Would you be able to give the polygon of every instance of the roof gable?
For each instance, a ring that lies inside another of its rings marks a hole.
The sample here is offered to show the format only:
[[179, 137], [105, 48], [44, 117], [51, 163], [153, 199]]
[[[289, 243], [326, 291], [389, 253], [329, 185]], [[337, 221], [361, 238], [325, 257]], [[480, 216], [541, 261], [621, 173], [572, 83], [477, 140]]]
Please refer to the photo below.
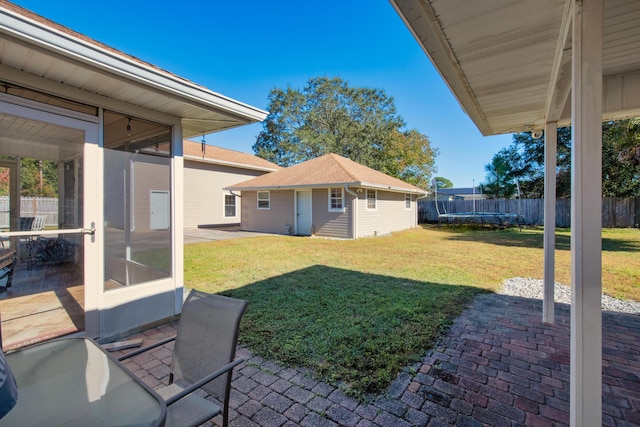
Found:
[[331, 153], [320, 157], [234, 185], [228, 188], [234, 190], [276, 189], [310, 187], [324, 187], [342, 185], [366, 187], [384, 189], [391, 191], [418, 193], [427, 194], [424, 190], [336, 154]]

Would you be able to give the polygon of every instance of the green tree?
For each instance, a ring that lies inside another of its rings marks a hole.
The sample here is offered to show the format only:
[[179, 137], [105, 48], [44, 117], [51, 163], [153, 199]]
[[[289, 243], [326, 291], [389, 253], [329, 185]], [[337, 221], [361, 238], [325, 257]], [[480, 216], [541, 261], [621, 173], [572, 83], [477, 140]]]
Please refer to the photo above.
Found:
[[[640, 196], [640, 118], [624, 120], [603, 122], [602, 149], [602, 189], [604, 197], [625, 197]], [[513, 134], [513, 140], [511, 145], [499, 151], [497, 155], [507, 163], [510, 175], [519, 182], [524, 197], [539, 198], [544, 197], [544, 138], [533, 139], [530, 132]], [[567, 198], [571, 196], [571, 127], [564, 127], [557, 130], [556, 189], [557, 198]]]
[[491, 163], [486, 165], [485, 169], [487, 173], [485, 183], [481, 184], [484, 191], [488, 198], [499, 199], [507, 199], [512, 197], [516, 194], [517, 188], [511, 173], [511, 166], [508, 159], [500, 154], [496, 154], [492, 159]]
[[397, 113], [393, 99], [380, 89], [361, 87], [352, 87], [345, 81], [339, 78], [318, 77], [310, 79], [302, 90], [290, 88], [284, 89], [272, 89], [268, 98], [268, 109], [270, 113], [263, 124], [263, 129], [258, 136], [253, 148], [255, 155], [286, 167], [329, 153], [335, 153], [423, 188], [427, 188], [430, 176], [434, 173], [437, 150], [431, 146], [427, 137], [414, 129], [406, 130], [404, 121]]
[[438, 176], [434, 178], [436, 182], [438, 189], [444, 188], [444, 189], [453, 187], [453, 183], [448, 179], [444, 177], [440, 177]]
[[602, 192], [604, 197], [629, 197], [640, 196], [640, 118], [626, 120], [603, 122], [603, 173]]
[[55, 162], [26, 158], [21, 159], [20, 178], [20, 191], [22, 196], [43, 197], [56, 197], [58, 192], [57, 169], [57, 165]]
[[[508, 161], [511, 176], [519, 182], [522, 196], [529, 198], [542, 198], [544, 194], [544, 138], [536, 139], [532, 137], [530, 132], [513, 134], [513, 140], [510, 146], [503, 149], [498, 153]], [[571, 129], [567, 127], [557, 129], [556, 187], [556, 193], [558, 198], [570, 197], [571, 189]]]

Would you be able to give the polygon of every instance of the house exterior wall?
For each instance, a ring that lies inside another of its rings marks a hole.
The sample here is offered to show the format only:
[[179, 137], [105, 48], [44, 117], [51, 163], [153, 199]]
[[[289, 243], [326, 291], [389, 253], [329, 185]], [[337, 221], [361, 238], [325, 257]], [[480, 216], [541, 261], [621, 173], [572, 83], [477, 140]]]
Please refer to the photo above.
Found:
[[411, 195], [411, 208], [406, 210], [405, 203], [405, 193], [399, 193], [377, 190], [376, 210], [367, 209], [367, 204], [366, 191], [362, 195], [357, 201], [358, 205], [357, 219], [358, 223], [358, 237], [364, 237], [387, 234], [393, 232], [417, 227], [417, 212], [416, 195]]
[[294, 210], [294, 190], [270, 190], [270, 209], [257, 209], [257, 191], [243, 191], [241, 199], [242, 210], [241, 219], [241, 229], [244, 231], [251, 231], [278, 234], [286, 234], [287, 227], [293, 233], [295, 223]]
[[[150, 223], [150, 207], [151, 191], [155, 191], [170, 192], [169, 163], [169, 159], [160, 157], [146, 156], [137, 156], [134, 166], [135, 170], [135, 182], [133, 202], [135, 231], [147, 231], [151, 230]], [[170, 205], [168, 207], [170, 212]]]
[[[357, 208], [356, 218], [358, 222], [356, 226], [357, 236], [354, 236], [354, 223], [352, 218], [354, 197], [350, 194], [345, 192], [345, 203], [343, 212], [329, 211], [329, 197], [328, 188], [312, 189], [312, 215], [313, 235], [323, 237], [349, 239], [356, 237], [365, 237], [388, 234], [393, 232], [418, 227], [416, 195], [411, 195], [411, 207], [407, 209], [405, 203], [405, 193], [377, 191], [376, 210], [367, 210], [366, 193], [357, 193], [361, 196], [355, 201]], [[257, 191], [243, 191], [242, 196], [242, 215], [241, 228], [246, 231], [265, 232], [276, 234], [287, 234], [287, 228], [292, 234], [295, 229], [295, 190], [279, 190], [270, 192], [270, 210], [257, 209]]]
[[314, 235], [326, 237], [349, 239], [353, 237], [352, 204], [353, 196], [345, 192], [345, 204], [343, 212], [329, 211], [329, 188], [322, 188], [312, 190], [312, 215]]
[[184, 177], [184, 195], [185, 199], [184, 214], [184, 228], [194, 228], [204, 225], [213, 225], [236, 224], [240, 223], [242, 210], [240, 198], [236, 198], [236, 217], [225, 217], [224, 196], [232, 193], [221, 189], [266, 173], [266, 172], [233, 167], [189, 160], [185, 160]]

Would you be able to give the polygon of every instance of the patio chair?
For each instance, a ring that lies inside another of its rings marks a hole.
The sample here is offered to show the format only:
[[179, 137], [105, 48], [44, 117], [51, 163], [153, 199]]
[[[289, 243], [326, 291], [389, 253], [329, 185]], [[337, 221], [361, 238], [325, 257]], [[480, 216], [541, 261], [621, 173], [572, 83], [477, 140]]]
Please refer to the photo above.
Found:
[[33, 221], [31, 228], [32, 231], [42, 231], [44, 227], [47, 217], [47, 215], [36, 215]]
[[[198, 426], [222, 412], [224, 426], [228, 425], [228, 407], [231, 384], [232, 368], [245, 361], [240, 358], [234, 361], [239, 323], [248, 303], [246, 301], [192, 290], [185, 301], [180, 319], [176, 336], [131, 352], [118, 359], [124, 360], [171, 341], [175, 340], [169, 385], [155, 391], [166, 400], [167, 407], [167, 417], [166, 426]], [[200, 388], [219, 401], [219, 405], [193, 392]]]

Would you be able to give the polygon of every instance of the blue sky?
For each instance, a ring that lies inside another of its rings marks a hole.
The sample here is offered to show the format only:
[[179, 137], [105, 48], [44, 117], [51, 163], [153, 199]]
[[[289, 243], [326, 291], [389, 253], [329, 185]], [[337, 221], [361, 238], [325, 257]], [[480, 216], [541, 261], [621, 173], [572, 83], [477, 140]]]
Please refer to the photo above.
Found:
[[[320, 76], [341, 77], [351, 85], [380, 88], [394, 98], [397, 110], [410, 128], [414, 128], [427, 136], [440, 153], [436, 159], [437, 175], [448, 178], [458, 187], [469, 187], [485, 180], [484, 167], [499, 149], [511, 143], [512, 135], [483, 137], [462, 109], [388, 1], [354, 0], [326, 0], [322, 2], [186, 0], [176, 1], [111, 0], [107, 2], [80, 2], [76, 0], [13, 0], [17, 4], [104, 43], [204, 86], [218, 93], [266, 110], [269, 91], [274, 88], [303, 88], [310, 78]], [[262, 125], [256, 124], [206, 136], [206, 143], [250, 153]]]

